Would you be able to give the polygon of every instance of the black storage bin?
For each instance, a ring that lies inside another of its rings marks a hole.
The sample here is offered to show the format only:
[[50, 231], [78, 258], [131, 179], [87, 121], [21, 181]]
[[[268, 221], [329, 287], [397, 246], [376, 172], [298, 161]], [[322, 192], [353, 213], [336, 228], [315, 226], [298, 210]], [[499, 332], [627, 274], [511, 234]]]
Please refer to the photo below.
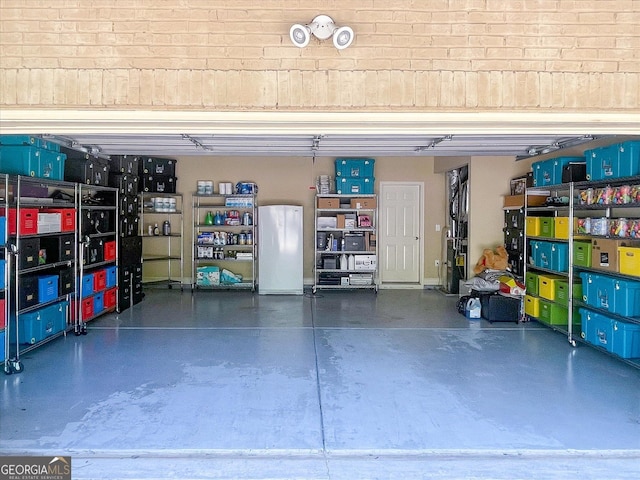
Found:
[[145, 174], [140, 177], [140, 181], [139, 190], [144, 192], [159, 193], [176, 193], [177, 178], [175, 176], [154, 174]]
[[524, 231], [517, 229], [504, 229], [505, 248], [509, 251], [524, 252]]
[[365, 243], [365, 239], [364, 234], [350, 234], [348, 233], [344, 235], [345, 243], [345, 251], [366, 251]]
[[151, 157], [143, 157], [140, 161], [140, 175], [151, 175], [153, 176], [158, 175], [175, 177], [176, 173], [176, 159], [170, 159]]
[[499, 294], [480, 294], [481, 308], [482, 319], [483, 318], [491, 322], [513, 322], [517, 323], [519, 321], [521, 300], [517, 298], [504, 296]]
[[131, 270], [132, 280], [134, 284], [134, 292], [135, 290], [135, 285], [138, 284], [142, 285], [142, 266], [141, 262], [136, 264], [132, 265]]
[[524, 260], [525, 256], [524, 251], [520, 252], [516, 251], [511, 251], [507, 250], [508, 256], [508, 260], [511, 267], [511, 271], [514, 275], [518, 276], [522, 276], [524, 273]]
[[112, 211], [108, 210], [92, 210], [91, 213], [91, 221], [93, 225], [93, 233], [106, 233], [114, 231], [114, 226], [112, 222]]
[[95, 161], [93, 157], [86, 156], [80, 157], [73, 157], [67, 156], [64, 166], [64, 180], [69, 181], [91, 185], [94, 185], [95, 172], [94, 174], [95, 166]]
[[137, 215], [129, 215], [120, 217], [120, 223], [119, 234], [121, 238], [127, 237], [138, 236], [138, 229], [139, 219]]
[[18, 304], [18, 308], [21, 310], [38, 304], [38, 276], [33, 275], [29, 276], [22, 276], [19, 278], [18, 297], [19, 295]]
[[109, 186], [109, 176], [110, 168], [108, 160], [98, 158], [94, 163], [94, 173], [93, 184], [100, 186]]
[[83, 264], [88, 265], [103, 262], [104, 260], [104, 241], [99, 238], [91, 238], [88, 243], [84, 243], [84, 253]]
[[112, 156], [109, 161], [110, 167], [110, 172], [115, 173], [128, 174], [133, 176], [137, 176], [139, 171], [139, 166], [140, 162], [138, 156], [122, 155], [117, 156]]
[[117, 309], [118, 313], [122, 312], [128, 308], [132, 305], [131, 300], [132, 302], [131, 293], [131, 286], [128, 284], [120, 284], [118, 292], [118, 304]]
[[74, 272], [73, 268], [65, 268], [58, 271], [59, 278], [59, 294], [64, 295], [72, 293], [75, 291]]
[[586, 181], [587, 177], [586, 166], [586, 162], [573, 162], [563, 166], [562, 172], [562, 183], [579, 182]]
[[119, 201], [120, 203], [120, 216], [137, 216], [139, 212], [138, 206], [139, 204], [139, 199], [137, 196], [125, 195], [120, 197]]
[[[142, 237], [137, 236], [128, 237], [122, 238], [119, 243], [119, 260], [120, 270], [123, 275], [128, 271], [130, 275], [130, 267], [141, 262], [142, 256]], [[129, 270], [125, 268], [129, 266]]]
[[524, 209], [518, 209], [516, 210], [505, 210], [505, 228], [510, 229], [524, 229], [525, 220]]
[[118, 189], [120, 195], [131, 195], [135, 196], [138, 192], [138, 184], [139, 180], [137, 176], [129, 175], [131, 174], [110, 173], [108, 179], [109, 186], [114, 187]]
[[75, 238], [75, 234], [65, 234], [67, 235], [53, 236], [44, 236], [40, 238], [40, 249], [46, 252], [47, 263], [53, 263], [67, 261], [72, 261], [74, 258]]
[[318, 275], [318, 285], [341, 285], [342, 279], [343, 276], [347, 276], [345, 274], [334, 272], [323, 272]]
[[35, 267], [40, 264], [40, 237], [34, 237], [30, 238], [26, 237], [20, 239], [20, 243], [18, 253], [18, 263], [19, 269], [23, 269]]

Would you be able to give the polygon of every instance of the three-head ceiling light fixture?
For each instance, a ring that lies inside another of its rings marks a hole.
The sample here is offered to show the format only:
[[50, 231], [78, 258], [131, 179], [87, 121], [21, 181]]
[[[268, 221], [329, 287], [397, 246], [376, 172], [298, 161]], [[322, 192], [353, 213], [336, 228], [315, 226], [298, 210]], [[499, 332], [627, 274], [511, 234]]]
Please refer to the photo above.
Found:
[[336, 48], [340, 50], [347, 48], [353, 42], [354, 36], [353, 30], [349, 26], [337, 27], [332, 18], [326, 15], [318, 15], [313, 19], [311, 23], [306, 25], [298, 24], [292, 25], [290, 29], [290, 38], [293, 44], [299, 48], [303, 48], [307, 46], [310, 40], [312, 33], [317, 39], [324, 40], [333, 37], [333, 43]]

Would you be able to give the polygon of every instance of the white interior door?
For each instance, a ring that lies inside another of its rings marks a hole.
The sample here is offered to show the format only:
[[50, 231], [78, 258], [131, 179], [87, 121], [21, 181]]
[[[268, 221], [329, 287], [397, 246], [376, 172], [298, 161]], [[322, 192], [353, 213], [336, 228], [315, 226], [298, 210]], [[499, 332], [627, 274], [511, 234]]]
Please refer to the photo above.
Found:
[[422, 226], [421, 221], [423, 184], [407, 182], [381, 182], [380, 228], [380, 277], [381, 283], [420, 283], [420, 279], [423, 261], [422, 256]]

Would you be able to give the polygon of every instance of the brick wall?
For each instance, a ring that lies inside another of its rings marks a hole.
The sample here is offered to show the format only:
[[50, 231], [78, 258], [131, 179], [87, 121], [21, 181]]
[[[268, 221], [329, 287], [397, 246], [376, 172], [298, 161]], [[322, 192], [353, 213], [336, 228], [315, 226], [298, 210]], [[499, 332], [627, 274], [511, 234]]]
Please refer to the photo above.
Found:
[[[0, 0], [0, 106], [25, 107], [256, 110], [364, 110], [463, 111], [504, 109], [525, 111], [555, 109], [588, 111], [609, 110], [638, 110], [640, 101], [640, 0], [324, 0], [262, 0], [255, 2], [236, 0]], [[330, 14], [338, 24], [349, 24], [357, 34], [354, 44], [343, 52], [335, 49], [330, 41], [320, 42], [313, 37], [308, 47], [300, 50], [291, 44], [287, 34], [292, 23], [306, 23], [319, 13]]]

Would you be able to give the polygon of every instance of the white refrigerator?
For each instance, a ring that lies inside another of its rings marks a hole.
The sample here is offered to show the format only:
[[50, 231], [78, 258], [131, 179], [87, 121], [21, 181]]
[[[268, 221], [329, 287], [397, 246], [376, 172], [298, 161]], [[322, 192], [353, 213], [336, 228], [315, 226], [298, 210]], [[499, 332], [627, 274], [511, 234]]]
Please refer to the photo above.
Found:
[[290, 205], [258, 206], [258, 294], [286, 294], [303, 295], [303, 207]]

